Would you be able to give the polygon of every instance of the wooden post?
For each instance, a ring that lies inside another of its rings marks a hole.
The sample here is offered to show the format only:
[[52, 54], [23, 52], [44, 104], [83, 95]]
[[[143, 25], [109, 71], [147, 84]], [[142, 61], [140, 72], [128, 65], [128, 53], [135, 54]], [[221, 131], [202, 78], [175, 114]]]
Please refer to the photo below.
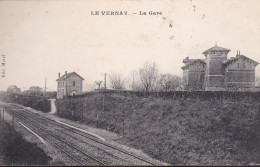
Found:
[[105, 78], [104, 85], [106, 91], [106, 72], [105, 74]]
[[103, 94], [103, 100], [102, 104], [103, 108], [103, 111], [105, 111], [105, 94]]
[[98, 129], [98, 123], [99, 119], [98, 121], [99, 117], [99, 113], [97, 116], [96, 126]]
[[14, 115], [12, 118], [12, 127], [14, 127]]
[[125, 125], [124, 121], [125, 119], [123, 117], [123, 136], [124, 134], [124, 129]]

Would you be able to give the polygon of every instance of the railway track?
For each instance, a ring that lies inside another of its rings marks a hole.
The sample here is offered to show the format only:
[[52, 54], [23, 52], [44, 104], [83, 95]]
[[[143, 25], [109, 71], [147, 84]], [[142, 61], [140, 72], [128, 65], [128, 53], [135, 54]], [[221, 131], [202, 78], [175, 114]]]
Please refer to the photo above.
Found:
[[69, 131], [87, 139], [92, 141], [93, 142], [98, 143], [98, 144], [117, 152], [117, 154], [124, 154], [124, 156], [128, 156], [142, 162], [143, 163], [145, 163], [145, 165], [158, 165], [142, 157], [140, 157], [131, 153], [116, 147], [90, 135], [82, 132], [76, 129], [66, 126], [54, 121], [54, 120], [45, 117], [39, 116], [39, 115], [21, 107], [14, 105], [17, 107], [23, 110], [24, 111], [23, 114], [27, 113], [27, 117], [33, 117], [33, 119], [46, 124], [47, 123], [48, 125], [51, 124], [59, 127], [67, 131]]
[[[70, 143], [56, 135], [46, 130], [45, 128], [38, 125], [31, 121], [27, 118], [22, 115], [17, 113], [17, 112], [12, 111], [11, 113], [22, 122], [31, 129], [41, 136], [45, 136], [45, 138], [44, 139], [51, 143], [55, 148], [59, 150], [63, 153], [65, 154], [80, 165], [100, 165], [105, 166], [108, 165], [103, 162], [90, 155], [83, 150], [79, 148], [76, 147]], [[46, 135], [46, 134], [50, 136], [48, 138]]]

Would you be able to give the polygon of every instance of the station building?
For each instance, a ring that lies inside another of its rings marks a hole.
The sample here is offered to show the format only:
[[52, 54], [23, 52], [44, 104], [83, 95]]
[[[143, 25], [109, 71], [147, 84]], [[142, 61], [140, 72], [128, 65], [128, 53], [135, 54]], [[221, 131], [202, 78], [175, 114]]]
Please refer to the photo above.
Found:
[[184, 86], [186, 90], [206, 90], [213, 91], [236, 90], [253, 90], [255, 87], [255, 68], [259, 63], [243, 55], [240, 55], [240, 51], [237, 51], [237, 56], [227, 59], [228, 54], [230, 50], [225, 48], [219, 47], [217, 45], [203, 52], [205, 59], [190, 59], [187, 57], [183, 60], [184, 66], [182, 67], [183, 71], [183, 78]]

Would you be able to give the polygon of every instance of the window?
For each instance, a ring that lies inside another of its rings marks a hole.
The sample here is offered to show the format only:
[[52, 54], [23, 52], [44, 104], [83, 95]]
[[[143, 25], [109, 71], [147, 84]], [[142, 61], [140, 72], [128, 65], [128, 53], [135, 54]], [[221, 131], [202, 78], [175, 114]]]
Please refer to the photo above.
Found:
[[239, 63], [237, 63], [237, 68], [239, 68]]
[[73, 81], [73, 86], [75, 86], [75, 81]]
[[215, 51], [214, 53], [215, 57], [217, 55], [221, 55], [223, 53], [219, 51]]
[[243, 68], [245, 68], [245, 63], [243, 63]]

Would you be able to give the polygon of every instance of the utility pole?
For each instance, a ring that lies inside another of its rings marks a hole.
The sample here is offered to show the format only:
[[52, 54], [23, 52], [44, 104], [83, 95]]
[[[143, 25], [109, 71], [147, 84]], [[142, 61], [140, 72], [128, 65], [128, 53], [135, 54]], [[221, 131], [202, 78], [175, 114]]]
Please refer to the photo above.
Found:
[[45, 84], [44, 93], [46, 96], [46, 90], [47, 78], [45, 78]]
[[105, 72], [104, 84], [104, 87], [106, 91], [106, 74]]
[[133, 72], [133, 83], [132, 90], [134, 90], [135, 86], [134, 81], [135, 83], [134, 76], [135, 72]]

